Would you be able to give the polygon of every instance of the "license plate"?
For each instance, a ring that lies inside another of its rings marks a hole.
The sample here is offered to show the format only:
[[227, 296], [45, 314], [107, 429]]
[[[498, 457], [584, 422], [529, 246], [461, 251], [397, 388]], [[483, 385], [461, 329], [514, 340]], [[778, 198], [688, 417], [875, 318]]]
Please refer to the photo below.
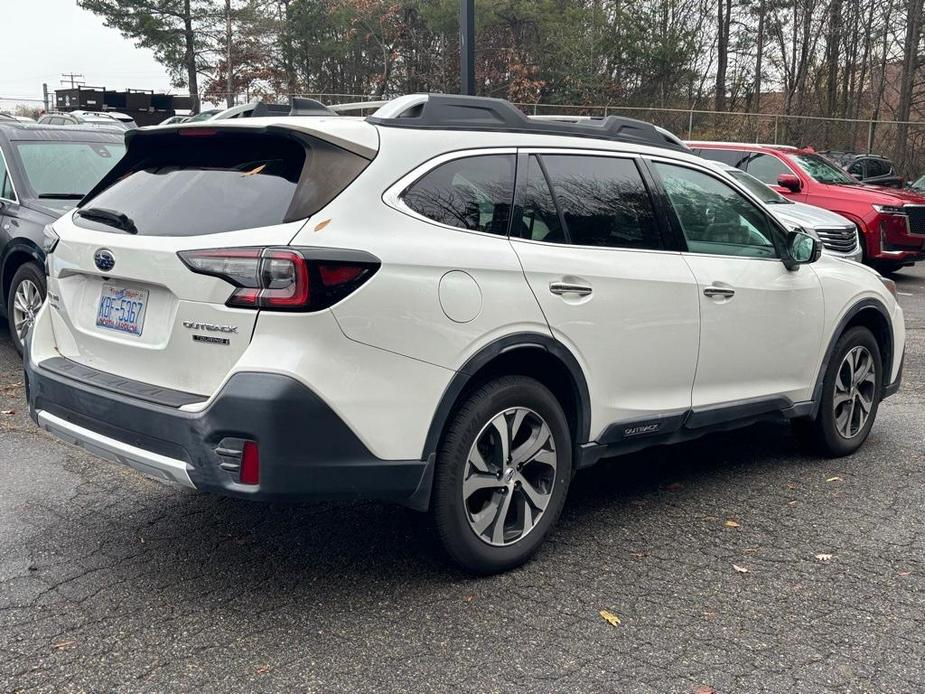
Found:
[[127, 288], [108, 284], [103, 284], [96, 321], [96, 326], [134, 335], [141, 335], [143, 327], [146, 308], [149, 294], [148, 290]]

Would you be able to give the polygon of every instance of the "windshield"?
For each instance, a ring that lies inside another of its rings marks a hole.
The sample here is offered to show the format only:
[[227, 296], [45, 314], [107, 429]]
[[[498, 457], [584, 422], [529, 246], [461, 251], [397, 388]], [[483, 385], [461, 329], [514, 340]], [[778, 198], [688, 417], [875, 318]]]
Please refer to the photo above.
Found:
[[739, 170], [734, 171], [727, 171], [732, 177], [750, 192], [766, 204], [790, 204], [791, 202], [763, 183], [749, 174]]
[[793, 154], [792, 159], [801, 169], [819, 183], [845, 185], [857, 185], [857, 181], [843, 169], [816, 154]]
[[84, 196], [119, 160], [125, 152], [125, 146], [119, 143], [68, 142], [53, 141], [17, 141], [15, 145], [29, 183], [38, 197], [66, 196], [78, 199]]

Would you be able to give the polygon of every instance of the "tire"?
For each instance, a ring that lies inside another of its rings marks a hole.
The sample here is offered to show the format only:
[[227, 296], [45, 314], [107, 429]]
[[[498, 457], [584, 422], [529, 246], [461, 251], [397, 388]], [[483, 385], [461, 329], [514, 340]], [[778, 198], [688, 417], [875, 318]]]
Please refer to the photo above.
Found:
[[31, 326], [34, 316], [44, 301], [46, 294], [46, 281], [44, 271], [37, 263], [28, 262], [19, 267], [13, 276], [8, 293], [6, 307], [11, 340], [18, 353], [23, 355], [23, 343], [17, 325], [21, 328], [27, 328]]
[[[877, 342], [870, 330], [864, 327], [858, 326], [847, 330], [837, 342], [824, 376], [821, 401], [816, 420], [795, 420], [794, 427], [796, 434], [823, 455], [830, 457], [839, 457], [853, 454], [866, 440], [876, 417], [881, 397], [883, 378], [882, 356]], [[854, 384], [857, 375], [865, 370], [868, 356], [870, 371], [859, 383]], [[848, 362], [849, 354], [854, 354], [854, 362]], [[856, 368], [851, 378], [853, 364]], [[865, 402], [868, 406], [865, 418]]]
[[[567, 421], [561, 405], [547, 388], [533, 378], [509, 375], [487, 383], [472, 393], [454, 415], [445, 432], [437, 453], [432, 511], [437, 531], [443, 547], [454, 562], [472, 574], [485, 575], [506, 571], [524, 563], [535, 553], [556, 522], [564, 505], [572, 475], [572, 441]], [[508, 433], [506, 450], [502, 438], [502, 429]], [[508, 461], [501, 461], [505, 450], [509, 451]]]

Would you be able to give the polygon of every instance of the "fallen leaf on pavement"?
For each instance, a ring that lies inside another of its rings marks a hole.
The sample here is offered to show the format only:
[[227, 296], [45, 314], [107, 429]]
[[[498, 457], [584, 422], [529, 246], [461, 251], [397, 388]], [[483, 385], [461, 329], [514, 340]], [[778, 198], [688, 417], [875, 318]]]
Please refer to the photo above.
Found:
[[476, 596], [472, 595], [467, 595], [463, 598], [465, 602], [471, 602], [474, 598]]
[[832, 476], [834, 477], [826, 478], [826, 482], [832, 483], [830, 482], [842, 481], [842, 478], [839, 476]]
[[258, 667], [256, 671], [257, 674], [265, 674], [269, 672], [270, 668], [267, 664], [262, 666]]
[[815, 557], [817, 560], [825, 562], [831, 560], [834, 556], [831, 554], [824, 553], [820, 553], [815, 555]]
[[749, 573], [750, 571], [749, 569], [735, 564], [732, 565], [735, 571], [741, 573]]
[[742, 551], [747, 554], [753, 554], [758, 552], [761, 550], [758, 548], [744, 548]]
[[70, 640], [61, 642], [52, 644], [51, 648], [55, 650], [61, 650], [67, 648], [76, 644], [76, 640]]
[[724, 526], [728, 528], [739, 528], [740, 524], [733, 520], [727, 520], [724, 522]]
[[621, 624], [621, 621], [619, 617], [611, 612], [606, 610], [601, 610], [599, 613], [601, 617], [611, 625], [615, 627]]

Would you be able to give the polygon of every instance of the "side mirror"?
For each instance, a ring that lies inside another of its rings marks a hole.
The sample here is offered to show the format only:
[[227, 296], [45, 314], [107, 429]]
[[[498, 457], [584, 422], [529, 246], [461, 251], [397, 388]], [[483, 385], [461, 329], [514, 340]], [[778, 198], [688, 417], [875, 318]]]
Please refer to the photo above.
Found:
[[792, 271], [798, 269], [800, 265], [812, 263], [818, 260], [822, 251], [822, 245], [819, 239], [804, 230], [797, 230], [787, 232], [783, 261], [786, 268]]
[[794, 174], [783, 173], [778, 175], [777, 182], [778, 185], [786, 189], [792, 193], [796, 193], [800, 192], [802, 185], [799, 177]]

